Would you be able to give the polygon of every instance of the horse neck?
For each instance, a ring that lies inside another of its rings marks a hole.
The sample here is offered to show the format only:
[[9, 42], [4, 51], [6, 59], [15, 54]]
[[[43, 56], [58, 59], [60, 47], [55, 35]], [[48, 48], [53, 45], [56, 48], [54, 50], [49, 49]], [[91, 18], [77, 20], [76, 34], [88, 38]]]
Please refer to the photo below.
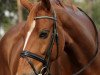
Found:
[[[96, 44], [97, 44], [96, 40], [95, 40], [97, 36], [96, 37], [96, 32], [94, 27], [89, 18], [81, 12], [78, 10], [76, 13], [72, 11], [72, 10], [68, 8], [68, 10], [60, 8], [59, 10], [56, 9], [57, 14], [62, 24], [63, 30], [64, 28], [65, 33], [69, 35], [69, 40], [68, 37], [65, 36], [66, 42], [65, 48], [64, 51], [68, 54], [69, 60], [71, 63], [73, 70], [73, 72], [76, 72], [77, 71], [89, 62], [94, 54], [95, 54], [96, 50]], [[93, 71], [93, 66], [92, 68], [90, 67], [89, 67], [86, 72], [85, 74], [87, 75], [89, 72], [93, 73], [90, 71]], [[97, 60], [92, 64], [98, 63], [99, 60]], [[73, 41], [69, 41], [70, 38]], [[61, 15], [62, 14], [64, 15]]]
[[51, 70], [51, 75], [64, 75], [69, 74], [67, 75], [72, 75], [71, 65], [67, 54], [64, 52], [62, 52], [58, 59], [53, 62], [52, 61]]
[[[73, 49], [77, 51], [73, 52], [76, 54], [74, 55], [79, 55], [80, 53], [80, 50], [83, 51], [83, 52], [82, 53], [81, 51], [81, 55], [84, 55], [86, 57], [87, 54], [87, 57], [90, 57], [94, 54], [95, 50], [95, 44], [96, 44], [95, 40], [96, 36], [95, 37], [95, 33], [94, 29], [91, 33], [90, 30], [92, 29], [88, 29], [85, 25], [82, 24], [84, 24], [82, 20], [81, 22], [81, 19], [77, 19], [77, 17], [75, 15], [76, 15], [78, 14], [73, 15], [72, 12], [73, 14], [73, 12], [61, 9], [60, 11], [58, 10], [57, 9], [57, 14], [60, 19], [62, 23], [62, 26], [66, 34], [65, 35], [66, 42], [72, 45], [74, 45], [74, 48], [79, 48], [77, 49]], [[67, 33], [69, 35], [69, 39], [70, 37], [72, 41], [71, 44], [69, 40], [66, 36]], [[78, 18], [83, 18], [84, 14], [82, 17], [81, 16], [79, 17]], [[92, 27], [93, 28], [92, 24], [88, 27]], [[70, 8], [69, 10], [71, 10]], [[85, 53], [84, 51], [86, 51]], [[62, 14], [64, 15], [61, 15]]]
[[100, 48], [100, 31], [98, 31], [98, 35], [99, 43], [99, 50]]

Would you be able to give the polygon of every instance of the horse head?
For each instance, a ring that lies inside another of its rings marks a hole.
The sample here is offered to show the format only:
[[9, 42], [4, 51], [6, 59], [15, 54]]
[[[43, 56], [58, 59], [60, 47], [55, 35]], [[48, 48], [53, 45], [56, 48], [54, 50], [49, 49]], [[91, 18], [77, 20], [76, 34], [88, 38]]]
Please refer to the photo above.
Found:
[[[25, 42], [23, 48], [23, 53], [22, 51], [21, 56], [26, 58], [26, 57], [30, 58], [34, 58], [29, 63], [33, 69], [35, 74], [36, 74], [36, 75], [40, 73], [44, 74], [45, 73], [49, 73], [50, 71], [50, 64], [54, 61], [59, 58], [61, 52], [64, 48], [65, 39], [64, 36], [64, 30], [63, 32], [62, 27], [57, 15], [56, 14], [56, 13], [53, 7], [51, 6], [55, 4], [52, 4], [52, 1], [48, 0], [42, 0], [35, 5], [26, 0], [21, 0], [22, 5], [29, 10], [29, 15], [26, 23], [24, 29], [25, 35], [24, 33]], [[36, 60], [33, 60], [34, 59]], [[33, 64], [30, 64], [31, 63]]]

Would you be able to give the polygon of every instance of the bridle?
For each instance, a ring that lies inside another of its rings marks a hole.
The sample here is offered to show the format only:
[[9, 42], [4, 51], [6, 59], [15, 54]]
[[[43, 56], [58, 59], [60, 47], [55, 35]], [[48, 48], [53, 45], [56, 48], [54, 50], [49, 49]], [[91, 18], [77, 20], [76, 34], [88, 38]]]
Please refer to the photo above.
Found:
[[[54, 44], [54, 42], [56, 42], [57, 48], [57, 54], [56, 59], [58, 56], [58, 48], [59, 50], [58, 45], [58, 40], [59, 42], [58, 38], [57, 25], [57, 19], [55, 11], [53, 9], [53, 17], [47, 16], [43, 16], [35, 17], [35, 20], [40, 19], [49, 19], [53, 20], [53, 27], [52, 31], [51, 40], [50, 40], [48, 48], [45, 50], [47, 51], [44, 59], [43, 57], [42, 57], [27, 50], [23, 51], [22, 52], [20, 55], [21, 57], [26, 59], [32, 68], [35, 74], [36, 75], [51, 75], [50, 72], [50, 67], [51, 63], [50, 62], [52, 49]], [[94, 55], [93, 55], [88, 63], [88, 65], [87, 63], [84, 67], [83, 65], [83, 68], [80, 69], [80, 70], [73, 74], [71, 75], [78, 75], [82, 72], [88, 67], [92, 64], [95, 59], [98, 52], [98, 33], [94, 23], [91, 19], [86, 13], [80, 9], [78, 10], [82, 11], [85, 15], [86, 14], [86, 16], [90, 19], [93, 24], [97, 34], [96, 33], [97, 37], [96, 40], [97, 44], [96, 51]], [[34, 67], [33, 63], [27, 58], [27, 57], [31, 58], [43, 63], [43, 67], [39, 73], [38, 73]]]
[[[56, 60], [58, 56], [58, 38], [57, 25], [57, 20], [55, 11], [52, 12], [53, 16], [54, 17], [46, 16], [41, 16], [33, 18], [36, 20], [39, 19], [49, 19], [53, 20], [53, 26], [51, 38], [48, 48], [46, 50], [46, 54], [44, 58], [27, 50], [22, 51], [21, 56], [20, 54], [21, 57], [26, 59], [32, 68], [35, 74], [36, 75], [51, 75], [50, 72], [50, 67], [51, 63], [50, 62], [51, 58], [51, 54], [54, 43], [55, 41], [57, 46], [57, 51]], [[34, 67], [34, 65], [32, 63], [27, 57], [34, 59], [42, 63], [43, 63], [43, 67], [40, 72], [39, 74]]]

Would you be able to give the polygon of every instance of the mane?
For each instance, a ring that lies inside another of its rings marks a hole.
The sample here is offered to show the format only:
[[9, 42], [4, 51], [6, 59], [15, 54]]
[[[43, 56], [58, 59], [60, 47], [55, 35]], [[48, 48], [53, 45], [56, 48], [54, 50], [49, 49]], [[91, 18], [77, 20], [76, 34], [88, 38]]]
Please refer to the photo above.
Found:
[[50, 0], [51, 4], [54, 3], [59, 6], [64, 7], [65, 6], [69, 6], [73, 8], [74, 9], [75, 9], [75, 5], [74, 5], [72, 0], [65, 0], [67, 1], [63, 0]]
[[[59, 5], [63, 7], [63, 3], [62, 0], [55, 0], [55, 1], [57, 5]], [[53, 1], [54, 1], [54, 0], [53, 0]]]
[[[52, 4], [55, 4], [59, 6], [63, 7], [63, 0], [49, 0], [52, 6]], [[40, 1], [42, 0], [38, 0]]]

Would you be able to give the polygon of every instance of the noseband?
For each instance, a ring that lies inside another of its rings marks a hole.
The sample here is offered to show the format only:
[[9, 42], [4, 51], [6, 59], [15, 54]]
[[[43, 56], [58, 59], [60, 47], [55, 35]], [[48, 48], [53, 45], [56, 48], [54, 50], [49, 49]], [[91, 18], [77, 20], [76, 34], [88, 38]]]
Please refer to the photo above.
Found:
[[[20, 56], [27, 59], [28, 63], [29, 63], [33, 70], [35, 74], [36, 75], [50, 75], [50, 64], [51, 54], [54, 43], [55, 42], [56, 42], [57, 48], [57, 54], [56, 59], [58, 56], [58, 38], [57, 25], [57, 21], [56, 14], [53, 10], [53, 17], [45, 16], [43, 16], [35, 17], [35, 20], [40, 19], [49, 19], [53, 20], [53, 26], [51, 38], [48, 48], [45, 50], [47, 51], [45, 57], [44, 58], [27, 50], [24, 50], [21, 54]], [[36, 60], [43, 63], [43, 67], [40, 72], [39, 74], [34, 67], [34, 66], [30, 60], [28, 60], [29, 59], [25, 57], [28, 57]]]

